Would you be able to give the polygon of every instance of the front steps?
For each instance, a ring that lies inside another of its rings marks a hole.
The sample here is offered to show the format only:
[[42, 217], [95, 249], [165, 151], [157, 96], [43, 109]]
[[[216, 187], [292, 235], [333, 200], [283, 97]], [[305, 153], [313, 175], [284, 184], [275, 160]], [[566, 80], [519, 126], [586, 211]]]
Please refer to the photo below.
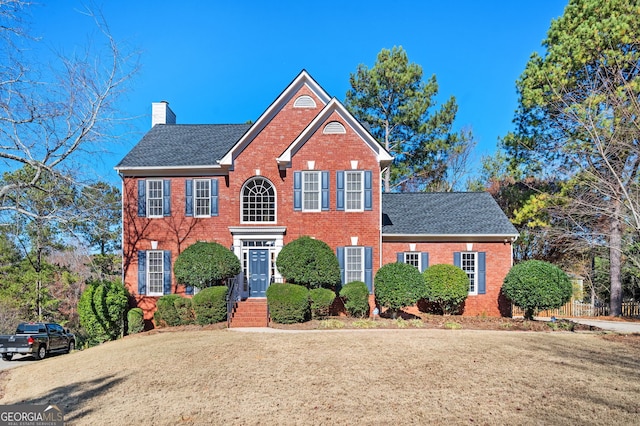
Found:
[[268, 315], [267, 299], [248, 299], [243, 301], [239, 301], [236, 306], [235, 311], [232, 317], [230, 325], [231, 328], [250, 327], [268, 327], [269, 320]]

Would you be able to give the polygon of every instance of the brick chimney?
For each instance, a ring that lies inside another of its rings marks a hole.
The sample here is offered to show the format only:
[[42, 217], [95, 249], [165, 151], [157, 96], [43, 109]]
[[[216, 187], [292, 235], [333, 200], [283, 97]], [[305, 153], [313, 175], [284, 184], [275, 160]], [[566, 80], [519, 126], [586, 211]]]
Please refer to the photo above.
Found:
[[158, 124], [176, 124], [176, 116], [169, 106], [169, 103], [166, 101], [152, 103], [152, 127]]

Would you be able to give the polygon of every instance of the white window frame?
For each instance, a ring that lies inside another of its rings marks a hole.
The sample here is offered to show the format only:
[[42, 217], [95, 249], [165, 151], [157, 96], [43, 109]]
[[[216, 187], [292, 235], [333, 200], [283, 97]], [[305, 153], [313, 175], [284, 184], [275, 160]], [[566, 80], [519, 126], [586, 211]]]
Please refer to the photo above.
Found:
[[478, 252], [460, 252], [460, 266], [467, 275], [469, 279], [469, 295], [478, 295]]
[[[152, 218], [159, 218], [163, 217], [164, 213], [163, 209], [164, 203], [163, 180], [155, 179], [148, 179], [146, 182], [146, 201], [147, 217]], [[159, 191], [160, 197], [152, 197], [153, 194]], [[159, 188], [155, 186], [159, 184]], [[156, 202], [159, 205], [155, 205]]]
[[[346, 246], [344, 249], [344, 255], [345, 257], [344, 262], [345, 284], [355, 281], [365, 281], [365, 258], [364, 247], [350, 246]], [[354, 264], [349, 261], [351, 256], [359, 256], [360, 260], [358, 265], [360, 266], [359, 271], [349, 268]], [[359, 278], [352, 278], [351, 276], [359, 272]]]
[[421, 252], [405, 252], [403, 253], [404, 257], [403, 259], [404, 263], [405, 263], [415, 267], [420, 271], [422, 270], [421, 260], [422, 256], [421, 257]]
[[[273, 224], [277, 223], [277, 194], [276, 189], [272, 182], [268, 179], [264, 177], [260, 176], [255, 177], [250, 179], [242, 186], [240, 196], [240, 215], [241, 223], [246, 224]], [[269, 207], [266, 210], [263, 206], [261, 209], [263, 219], [265, 216], [264, 212], [267, 211], [272, 210], [273, 214], [273, 220], [263, 220], [257, 221], [245, 220], [245, 204], [249, 203], [245, 199], [245, 190], [250, 183], [259, 179], [264, 180], [270, 187], [273, 192], [273, 208]]]
[[[211, 179], [194, 179], [193, 186], [194, 201], [193, 205], [194, 211], [194, 217], [207, 217], [211, 216]], [[206, 185], [206, 188], [199, 188], [198, 185]]]
[[[347, 170], [345, 173], [345, 199], [344, 201], [345, 211], [360, 212], [364, 211], [364, 172], [362, 171]], [[359, 176], [359, 182], [360, 186], [359, 190], [354, 190], [350, 188], [350, 176]], [[359, 208], [350, 207], [350, 194], [359, 194], [358, 200]]]
[[[320, 212], [322, 205], [322, 176], [321, 171], [302, 171], [302, 211], [313, 212]], [[315, 189], [307, 189], [307, 178], [315, 175], [316, 181], [310, 183], [315, 184]], [[307, 207], [307, 202], [314, 202], [317, 207]], [[315, 196], [315, 200], [309, 199], [312, 195]]]
[[[146, 277], [147, 283], [147, 295], [152, 296], [162, 296], [164, 293], [164, 252], [161, 250], [149, 250], [147, 253], [147, 257], [146, 261], [147, 265]], [[158, 292], [157, 288], [151, 287], [157, 285], [157, 279], [160, 278], [160, 285]]]

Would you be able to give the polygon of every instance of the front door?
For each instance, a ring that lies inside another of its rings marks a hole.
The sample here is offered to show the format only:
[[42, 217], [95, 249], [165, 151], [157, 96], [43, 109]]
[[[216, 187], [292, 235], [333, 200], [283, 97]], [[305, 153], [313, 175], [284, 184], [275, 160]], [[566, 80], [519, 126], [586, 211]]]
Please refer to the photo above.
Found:
[[269, 277], [269, 249], [249, 249], [249, 277], [250, 293], [251, 297], [265, 297], [265, 293], [268, 285]]

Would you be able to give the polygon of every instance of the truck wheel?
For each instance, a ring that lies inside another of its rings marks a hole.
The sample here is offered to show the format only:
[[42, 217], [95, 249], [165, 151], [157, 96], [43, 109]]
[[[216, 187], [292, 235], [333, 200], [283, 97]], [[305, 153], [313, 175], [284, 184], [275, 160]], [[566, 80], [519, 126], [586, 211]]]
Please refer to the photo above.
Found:
[[2, 359], [5, 361], [11, 361], [13, 356], [13, 354], [2, 354]]
[[66, 353], [70, 353], [71, 352], [75, 349], [75, 345], [74, 341], [70, 341], [68, 345], [68, 347]]
[[41, 360], [45, 358], [46, 356], [46, 347], [42, 345], [38, 347], [38, 351], [34, 354], [35, 359], [37, 360]]

